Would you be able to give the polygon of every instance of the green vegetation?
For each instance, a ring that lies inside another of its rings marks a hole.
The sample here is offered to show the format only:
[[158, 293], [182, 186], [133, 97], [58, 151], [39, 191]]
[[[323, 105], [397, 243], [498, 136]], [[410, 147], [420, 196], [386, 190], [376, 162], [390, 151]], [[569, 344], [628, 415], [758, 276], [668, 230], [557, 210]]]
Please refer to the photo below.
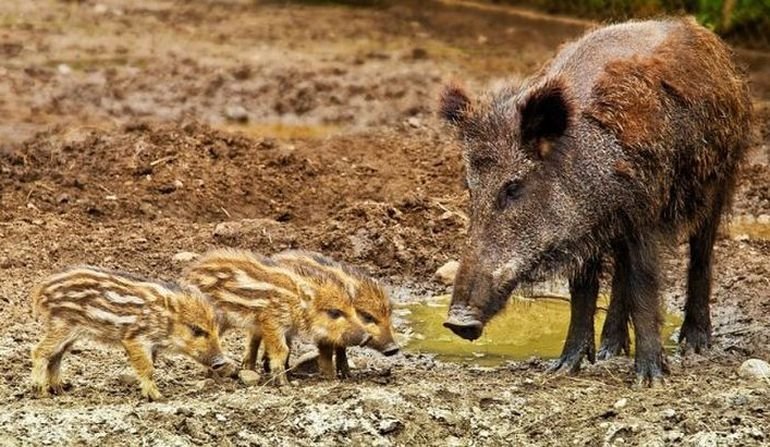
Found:
[[702, 23], [723, 35], [740, 34], [750, 38], [770, 39], [770, 0], [576, 0], [503, 0], [508, 3], [529, 5], [548, 12], [577, 15], [590, 18], [619, 20], [634, 17], [646, 17], [664, 14], [692, 14]]

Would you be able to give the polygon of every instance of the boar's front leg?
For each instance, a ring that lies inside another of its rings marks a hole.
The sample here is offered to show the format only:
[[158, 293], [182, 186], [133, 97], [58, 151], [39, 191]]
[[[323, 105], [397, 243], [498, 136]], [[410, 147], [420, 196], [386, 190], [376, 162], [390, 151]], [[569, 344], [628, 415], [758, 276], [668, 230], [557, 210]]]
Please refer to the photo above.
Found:
[[322, 376], [328, 379], [332, 379], [336, 377], [333, 360], [334, 350], [334, 346], [327, 344], [319, 344], [318, 348], [319, 352], [318, 363], [320, 372]]
[[602, 331], [601, 336], [601, 342], [597, 357], [600, 360], [607, 360], [624, 352], [630, 355], [629, 320], [629, 304], [627, 301], [627, 297], [623, 296], [624, 287], [621, 283], [622, 279], [621, 275], [614, 275], [612, 284], [611, 299]]
[[157, 401], [163, 398], [156, 385], [153, 379], [154, 368], [152, 360], [151, 350], [144, 341], [133, 338], [131, 339], [123, 340], [122, 344], [127, 353], [129, 360], [137, 374], [143, 396], [151, 401]]
[[615, 246], [615, 272], [618, 289], [617, 299], [621, 299], [628, 305], [635, 332], [636, 353], [635, 358], [636, 382], [637, 386], [662, 384], [663, 374], [668, 373], [660, 336], [662, 321], [659, 299], [659, 288], [658, 247], [653, 239], [630, 237]]
[[570, 323], [567, 336], [561, 357], [549, 371], [563, 373], [561, 372], [575, 373], [579, 371], [582, 360], [586, 355], [593, 364], [595, 360], [594, 329], [594, 318], [599, 288], [599, 279], [601, 264], [600, 258], [596, 257], [585, 261], [579, 272], [570, 279], [571, 310]]

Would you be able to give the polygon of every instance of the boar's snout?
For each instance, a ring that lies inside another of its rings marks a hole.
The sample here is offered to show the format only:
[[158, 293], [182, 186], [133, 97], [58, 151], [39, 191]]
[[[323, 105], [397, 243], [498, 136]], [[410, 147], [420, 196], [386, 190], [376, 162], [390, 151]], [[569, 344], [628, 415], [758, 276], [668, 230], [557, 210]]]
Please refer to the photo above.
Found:
[[460, 320], [450, 316], [444, 323], [444, 327], [451, 329], [455, 334], [467, 340], [474, 340], [480, 337], [482, 332], [484, 329], [484, 325], [478, 320], [468, 319], [470, 320]]

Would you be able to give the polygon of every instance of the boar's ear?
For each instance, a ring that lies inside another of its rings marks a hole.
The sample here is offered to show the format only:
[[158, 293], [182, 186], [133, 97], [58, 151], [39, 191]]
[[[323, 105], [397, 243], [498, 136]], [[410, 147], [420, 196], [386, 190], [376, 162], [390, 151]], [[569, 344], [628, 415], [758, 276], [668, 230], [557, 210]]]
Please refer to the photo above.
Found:
[[470, 109], [471, 102], [468, 96], [462, 87], [455, 83], [450, 83], [443, 88], [440, 99], [440, 114], [442, 118], [451, 124], [457, 126], [461, 126], [467, 122]]
[[547, 157], [553, 147], [553, 142], [565, 133], [568, 127], [572, 112], [572, 107], [563, 83], [558, 80], [551, 80], [534, 89], [520, 107], [521, 127], [520, 134], [523, 147], [532, 149], [538, 158], [543, 159]]

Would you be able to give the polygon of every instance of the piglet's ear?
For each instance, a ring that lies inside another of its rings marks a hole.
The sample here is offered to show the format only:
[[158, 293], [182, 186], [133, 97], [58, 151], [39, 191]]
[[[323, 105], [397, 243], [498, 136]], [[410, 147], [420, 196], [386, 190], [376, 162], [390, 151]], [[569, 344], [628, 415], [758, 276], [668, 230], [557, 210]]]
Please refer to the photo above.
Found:
[[443, 119], [451, 124], [458, 126], [463, 124], [467, 121], [470, 110], [471, 102], [468, 96], [462, 87], [454, 83], [450, 83], [443, 88], [440, 99], [440, 114]]
[[523, 146], [532, 147], [539, 158], [546, 158], [551, 151], [554, 141], [565, 133], [570, 123], [572, 112], [572, 107], [564, 84], [558, 80], [551, 80], [533, 90], [520, 108], [521, 126], [520, 133]]

